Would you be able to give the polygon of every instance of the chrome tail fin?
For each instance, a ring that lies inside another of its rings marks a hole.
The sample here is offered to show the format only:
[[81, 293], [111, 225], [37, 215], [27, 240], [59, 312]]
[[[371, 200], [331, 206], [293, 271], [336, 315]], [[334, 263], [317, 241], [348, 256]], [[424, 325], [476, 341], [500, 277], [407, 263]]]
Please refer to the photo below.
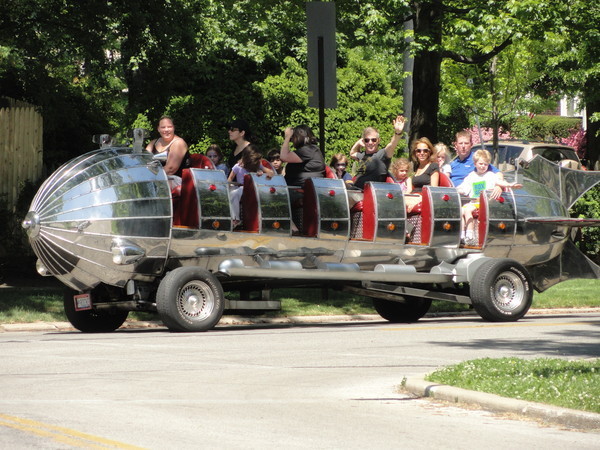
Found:
[[538, 155], [528, 162], [521, 161], [517, 173], [547, 186], [556, 193], [560, 200], [568, 209], [586, 192], [595, 186], [600, 182], [600, 171], [589, 171], [570, 169], [553, 163]]

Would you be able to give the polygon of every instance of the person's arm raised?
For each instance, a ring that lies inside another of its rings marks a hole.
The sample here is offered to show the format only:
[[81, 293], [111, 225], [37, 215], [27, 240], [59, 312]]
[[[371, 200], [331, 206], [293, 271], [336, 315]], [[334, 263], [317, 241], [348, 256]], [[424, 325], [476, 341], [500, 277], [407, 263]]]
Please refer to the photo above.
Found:
[[394, 130], [394, 134], [390, 142], [386, 147], [386, 153], [388, 158], [392, 158], [394, 155], [398, 144], [402, 136], [404, 127], [406, 120], [404, 117], [399, 115], [395, 118], [393, 122]]

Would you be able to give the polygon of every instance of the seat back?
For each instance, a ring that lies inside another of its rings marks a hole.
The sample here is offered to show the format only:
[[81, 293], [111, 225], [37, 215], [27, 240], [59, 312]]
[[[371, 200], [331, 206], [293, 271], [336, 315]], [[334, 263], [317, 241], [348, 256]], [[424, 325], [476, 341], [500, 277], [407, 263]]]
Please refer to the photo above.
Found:
[[276, 171], [274, 167], [272, 166], [271, 162], [264, 158], [260, 160], [261, 166], [273, 171], [275, 174], [276, 172]]
[[450, 178], [444, 173], [440, 171], [439, 174], [439, 186], [442, 187], [454, 187], [454, 185]]
[[366, 182], [364, 190], [363, 223], [363, 239], [374, 240], [379, 242], [387, 240], [393, 242], [399, 242], [403, 243], [405, 238], [405, 224], [406, 216], [403, 192], [400, 185], [396, 183], [378, 182]]
[[[195, 169], [183, 169], [182, 176], [182, 182], [177, 215], [174, 212], [174, 225], [198, 229], [207, 229], [227, 231], [231, 230], [231, 217], [229, 192], [227, 179], [223, 171], [217, 170]], [[179, 219], [177, 224], [175, 218]]]
[[333, 239], [349, 239], [350, 227], [348, 199], [347, 193], [344, 181], [339, 179], [317, 178], [310, 178], [305, 181], [304, 189], [303, 232], [304, 236]]
[[212, 169], [216, 169], [211, 159], [206, 156], [202, 154], [190, 154], [191, 168]]
[[337, 177], [333, 170], [330, 166], [326, 165], [325, 168], [325, 178], [334, 179], [338, 178]]
[[244, 187], [241, 200], [243, 225], [244, 231], [280, 236], [291, 235], [291, 219], [289, 194], [287, 185], [283, 176], [277, 175], [270, 178], [253, 173], [249, 173], [244, 176]]

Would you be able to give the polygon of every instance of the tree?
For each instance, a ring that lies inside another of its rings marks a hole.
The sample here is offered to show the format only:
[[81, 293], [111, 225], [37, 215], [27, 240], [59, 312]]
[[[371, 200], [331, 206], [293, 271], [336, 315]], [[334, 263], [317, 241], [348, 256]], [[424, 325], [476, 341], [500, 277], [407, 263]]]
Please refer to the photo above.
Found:
[[600, 31], [598, 27], [600, 20], [600, 4], [596, 1], [574, 0], [569, 2], [557, 2], [556, 13], [559, 18], [555, 26], [549, 29], [545, 35], [547, 46], [540, 49], [541, 58], [539, 58], [538, 70], [545, 75], [540, 77], [535, 86], [536, 91], [542, 95], [557, 93], [580, 97], [587, 110], [587, 156], [593, 168], [600, 159], [600, 88]]

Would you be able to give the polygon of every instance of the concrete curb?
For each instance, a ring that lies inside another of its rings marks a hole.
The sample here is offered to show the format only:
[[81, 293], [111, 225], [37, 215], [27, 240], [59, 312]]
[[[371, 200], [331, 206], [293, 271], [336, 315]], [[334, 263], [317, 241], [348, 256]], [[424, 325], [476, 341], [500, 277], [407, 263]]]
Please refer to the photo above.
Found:
[[[353, 315], [329, 315], [307, 316], [292, 316], [276, 318], [239, 316], [233, 315], [224, 315], [216, 326], [231, 325], [292, 324], [308, 324], [340, 322], [371, 321], [386, 321], [377, 314], [357, 314]], [[34, 322], [32, 323], [0, 324], [0, 332], [39, 331], [64, 331], [75, 330], [69, 322]], [[527, 315], [554, 315], [588, 313], [600, 313], [600, 308], [558, 308], [556, 309], [531, 309]], [[165, 328], [160, 320], [154, 321], [145, 321], [127, 320], [120, 328], [125, 329]], [[427, 313], [424, 318], [455, 317], [480, 317], [473, 311]]]
[[425, 397], [457, 403], [475, 404], [486, 410], [501, 413], [512, 413], [539, 420], [545, 423], [556, 424], [579, 430], [594, 431], [600, 430], [600, 414], [575, 410], [522, 400], [506, 398], [493, 394], [468, 390], [450, 386], [433, 383], [425, 380], [421, 377], [406, 377], [402, 383], [402, 389], [418, 397]]
[[[227, 315], [222, 317], [217, 326], [244, 325], [277, 324], [309, 324], [339, 322], [372, 321], [382, 321], [383, 319], [377, 314], [365, 314], [361, 315], [343, 315], [321, 316], [293, 316], [278, 318], [247, 317], [241, 316]], [[68, 322], [34, 322], [32, 323], [0, 324], [0, 333], [5, 332], [23, 332], [46, 331], [72, 331], [76, 329]], [[127, 320], [119, 329], [131, 329], [166, 328], [160, 320], [154, 321], [143, 321]]]

